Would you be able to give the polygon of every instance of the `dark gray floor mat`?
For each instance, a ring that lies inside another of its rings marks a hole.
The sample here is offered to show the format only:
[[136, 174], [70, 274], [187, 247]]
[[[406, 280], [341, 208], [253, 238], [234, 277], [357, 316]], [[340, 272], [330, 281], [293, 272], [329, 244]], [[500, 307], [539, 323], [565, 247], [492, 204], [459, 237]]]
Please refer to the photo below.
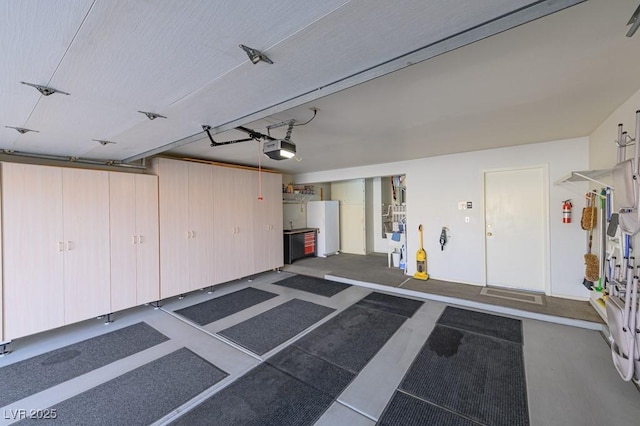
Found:
[[217, 333], [221, 335], [259, 355], [263, 354], [283, 343], [336, 310], [334, 309], [301, 300], [294, 299]]
[[224, 378], [227, 374], [186, 348], [178, 350], [51, 407], [56, 410], [56, 420], [46, 420], [51, 423], [71, 425], [147, 425], [164, 416]]
[[350, 285], [304, 275], [296, 275], [273, 283], [274, 285], [278, 285], [303, 291], [323, 296], [330, 297], [350, 287]]
[[403, 379], [399, 389], [409, 394], [484, 424], [512, 426], [528, 425], [529, 421], [522, 345], [503, 340], [440, 325], [436, 325], [434, 329]]
[[381, 293], [373, 292], [357, 303], [356, 306], [359, 306], [372, 309], [377, 309], [386, 312], [397, 314], [409, 318], [423, 305], [423, 302], [407, 298], [389, 295]]
[[325, 393], [330, 397], [335, 399], [342, 391], [353, 379], [356, 375], [348, 371], [319, 358], [294, 347], [289, 347], [268, 359], [267, 363], [281, 371], [292, 376], [316, 389]]
[[312, 425], [333, 402], [331, 398], [321, 392], [265, 363], [263, 363], [249, 372], [178, 419], [174, 424], [181, 425], [222, 425], [226, 426], [235, 425], [270, 425], [277, 426]]
[[380, 349], [404, 322], [407, 318], [375, 309], [370, 309], [357, 306], [351, 306], [324, 324], [294, 343], [296, 347], [330, 362], [353, 373], [358, 373]]
[[453, 413], [403, 393], [396, 391], [394, 395], [382, 414], [376, 424], [382, 426], [422, 426], [426, 425], [449, 426], [478, 426], [478, 423], [468, 420]]
[[166, 341], [169, 338], [145, 323], [142, 322], [70, 345], [0, 368], [0, 376], [3, 388], [0, 394], [0, 407], [8, 404], [39, 392], [56, 385]]
[[436, 323], [443, 325], [510, 341], [518, 343], [523, 343], [522, 332], [522, 323], [520, 320], [448, 306]]
[[277, 294], [249, 287], [244, 289], [178, 310], [175, 313], [185, 317], [200, 325], [205, 325], [241, 311], [277, 296]]

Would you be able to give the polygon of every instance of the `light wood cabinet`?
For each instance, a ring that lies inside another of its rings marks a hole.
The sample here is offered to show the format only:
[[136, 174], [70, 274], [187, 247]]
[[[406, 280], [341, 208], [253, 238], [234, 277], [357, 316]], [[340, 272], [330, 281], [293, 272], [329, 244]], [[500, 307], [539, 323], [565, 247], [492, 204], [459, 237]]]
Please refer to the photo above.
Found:
[[258, 175], [256, 171], [167, 159], [154, 159], [150, 171], [158, 176], [11, 163], [1, 163], [2, 239], [1, 251], [3, 286], [0, 296], [0, 341], [9, 340], [250, 275], [283, 266], [282, 239], [281, 174], [262, 173], [262, 200], [258, 200]]
[[163, 158], [155, 158], [149, 171], [159, 176], [161, 287], [161, 297], [165, 298], [236, 279], [282, 266], [282, 223], [281, 174], [263, 173], [263, 201], [258, 202], [258, 173], [253, 170], [203, 164]]
[[110, 312], [110, 264], [109, 219], [109, 183], [108, 172], [104, 171], [62, 168], [63, 184], [63, 198], [64, 268], [64, 299], [65, 325]]
[[213, 183], [213, 168], [207, 164], [193, 163], [188, 163], [189, 182], [188, 187], [188, 207], [189, 215], [188, 219], [189, 239], [189, 291], [207, 287], [216, 283], [214, 261], [214, 219], [215, 213]]
[[214, 222], [213, 167], [203, 164], [160, 158], [153, 161], [151, 171], [159, 176], [159, 211], [160, 235], [160, 298], [166, 298], [216, 284], [214, 257]]
[[125, 173], [109, 172], [110, 192], [111, 287], [111, 313], [116, 311], [159, 300], [160, 296], [159, 285], [159, 248], [158, 215], [158, 176]]
[[216, 240], [215, 244], [216, 278], [217, 283], [225, 282], [255, 273], [252, 250], [253, 228], [253, 207], [252, 200], [257, 194], [257, 179], [254, 179], [255, 172], [246, 170], [223, 167], [215, 167], [214, 195], [217, 201], [214, 219]]
[[35, 333], [64, 325], [64, 292], [63, 279], [64, 249], [62, 191], [62, 169], [50, 167], [2, 163], [2, 218], [3, 240], [4, 298], [4, 336], [6, 340]]
[[109, 312], [110, 275], [109, 266], [108, 174], [104, 172], [42, 166], [2, 163], [2, 216], [4, 237], [3, 244], [5, 338], [11, 339], [53, 328]]
[[281, 191], [282, 180], [281, 175], [272, 173], [262, 173], [262, 200], [259, 200], [257, 196], [253, 198], [254, 234], [253, 244], [254, 264], [254, 268], [256, 272], [260, 272], [277, 268], [283, 266], [283, 228], [282, 217], [283, 213], [282, 202], [282, 189]]
[[189, 243], [190, 227], [188, 223], [189, 212], [188, 208], [189, 196], [187, 191], [189, 182], [188, 163], [159, 159], [154, 168], [155, 173], [159, 175], [159, 212], [160, 240], [160, 256], [161, 260], [160, 273], [160, 296], [164, 298], [188, 292], [190, 288], [188, 280], [189, 264]]

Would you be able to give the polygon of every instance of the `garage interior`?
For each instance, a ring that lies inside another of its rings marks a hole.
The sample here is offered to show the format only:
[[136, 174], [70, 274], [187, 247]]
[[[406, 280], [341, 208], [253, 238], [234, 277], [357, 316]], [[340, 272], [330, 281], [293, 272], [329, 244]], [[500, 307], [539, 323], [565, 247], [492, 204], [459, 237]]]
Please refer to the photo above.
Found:
[[32, 419], [69, 424], [166, 424], [467, 425], [636, 424], [640, 418], [640, 337], [627, 333], [639, 319], [633, 250], [638, 239], [625, 218], [639, 210], [637, 188], [619, 179], [640, 177], [634, 152], [640, 124], [639, 6], [637, 1], [572, 0], [412, 1], [394, 3], [335, 0], [320, 3], [227, 1], [11, 0], [0, 6], [3, 58], [0, 62], [0, 184], [1, 212], [0, 375], [7, 390], [0, 395], [1, 425]]

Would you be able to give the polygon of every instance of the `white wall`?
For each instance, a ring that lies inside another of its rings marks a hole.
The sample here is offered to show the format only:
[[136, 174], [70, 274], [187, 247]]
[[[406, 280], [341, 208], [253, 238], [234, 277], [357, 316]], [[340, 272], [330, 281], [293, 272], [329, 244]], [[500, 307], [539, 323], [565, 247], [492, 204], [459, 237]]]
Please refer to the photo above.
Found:
[[[584, 270], [585, 236], [577, 220], [570, 224], [562, 224], [561, 206], [563, 200], [570, 198], [575, 200], [574, 215], [581, 210], [587, 186], [583, 185], [569, 187], [554, 185], [556, 181], [575, 170], [586, 170], [589, 166], [589, 139], [580, 138], [428, 158], [423, 159], [296, 175], [295, 183], [301, 183], [407, 174], [407, 191], [410, 195], [407, 204], [407, 246], [409, 257], [409, 274], [415, 273], [415, 253], [418, 248], [417, 226], [423, 223], [428, 272], [431, 278], [480, 285], [485, 285], [484, 225], [482, 173], [487, 170], [547, 164], [549, 172], [550, 295], [584, 299], [588, 298], [588, 292], [582, 285]], [[450, 240], [445, 251], [441, 253], [438, 241], [442, 225], [450, 228]], [[457, 203], [462, 200], [473, 202], [473, 210], [458, 210]], [[470, 217], [470, 223], [463, 222], [465, 215]], [[513, 256], [518, 255], [516, 246]]]
[[307, 227], [306, 210], [306, 203], [300, 203], [288, 202], [283, 204], [283, 229], [287, 230], [292, 229], [296, 229], [303, 228]]
[[[307, 227], [307, 219], [306, 202], [310, 201], [329, 200], [331, 199], [331, 195], [330, 184], [313, 184], [314, 188], [314, 194], [306, 196], [305, 197], [303, 202], [293, 202], [289, 201], [283, 204], [283, 226], [285, 230], [303, 228]], [[289, 175], [283, 175], [283, 183], [285, 186], [293, 182], [293, 177]]]

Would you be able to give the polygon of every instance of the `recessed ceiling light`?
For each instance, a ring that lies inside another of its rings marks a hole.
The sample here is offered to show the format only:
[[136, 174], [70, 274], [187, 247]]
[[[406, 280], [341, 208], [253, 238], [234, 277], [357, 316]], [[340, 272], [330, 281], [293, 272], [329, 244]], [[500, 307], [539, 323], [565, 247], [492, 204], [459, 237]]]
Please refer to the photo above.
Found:
[[168, 117], [155, 113], [151, 112], [139, 111], [138, 112], [143, 114], [149, 118], [149, 120], [153, 120], [157, 118], [166, 118]]
[[66, 95], [70, 95], [69, 93], [61, 91], [51, 87], [21, 81], [22, 84], [32, 87], [36, 89], [44, 96], [48, 96], [55, 93], [58, 93]]
[[273, 61], [263, 53], [260, 51], [249, 47], [242, 44], [238, 45], [244, 50], [253, 64], [256, 64], [261, 61], [271, 64], [273, 64]]
[[22, 134], [24, 134], [28, 132], [34, 132], [38, 133], [39, 131], [26, 128], [9, 126], [4, 126], [7, 128], [13, 129], [17, 131]]

